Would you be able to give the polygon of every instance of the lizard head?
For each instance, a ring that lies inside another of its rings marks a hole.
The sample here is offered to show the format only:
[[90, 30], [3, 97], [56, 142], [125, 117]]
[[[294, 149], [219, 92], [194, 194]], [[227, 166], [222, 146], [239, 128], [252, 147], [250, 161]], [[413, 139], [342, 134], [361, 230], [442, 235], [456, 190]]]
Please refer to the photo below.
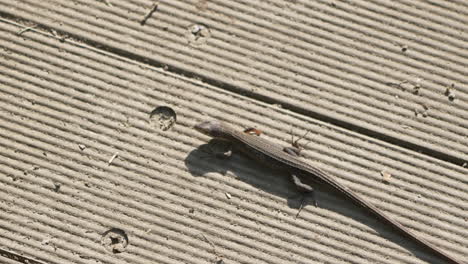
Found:
[[221, 121], [215, 120], [211, 120], [209, 121], [205, 121], [194, 126], [194, 129], [200, 132], [201, 133], [214, 138], [223, 138], [226, 136], [225, 131], [225, 126]]

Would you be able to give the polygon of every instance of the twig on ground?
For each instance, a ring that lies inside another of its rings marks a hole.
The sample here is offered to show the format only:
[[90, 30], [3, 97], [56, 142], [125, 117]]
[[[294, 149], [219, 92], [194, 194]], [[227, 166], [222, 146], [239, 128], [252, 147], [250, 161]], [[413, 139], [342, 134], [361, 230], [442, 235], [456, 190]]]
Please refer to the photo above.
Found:
[[159, 4], [159, 1], [156, 1], [152, 6], [151, 8], [141, 21], [140, 24], [143, 26], [146, 22], [157, 9]]

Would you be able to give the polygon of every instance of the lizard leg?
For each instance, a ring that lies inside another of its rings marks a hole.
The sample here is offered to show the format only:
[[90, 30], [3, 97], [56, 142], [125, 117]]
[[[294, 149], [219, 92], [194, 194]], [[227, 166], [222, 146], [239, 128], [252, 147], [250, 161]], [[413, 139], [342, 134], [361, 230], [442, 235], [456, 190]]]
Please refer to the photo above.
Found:
[[[309, 185], [302, 182], [299, 177], [293, 174], [291, 174], [291, 178], [297, 189], [301, 192], [303, 197], [301, 203], [301, 208], [303, 204], [306, 197], [310, 195], [313, 201], [313, 202], [316, 207], [318, 206], [317, 202], [315, 198], [315, 195], [313, 187]], [[295, 156], [299, 156], [300, 149], [295, 147], [286, 147], [282, 150], [289, 154]]]
[[215, 152], [214, 154], [216, 158], [221, 159], [227, 159], [231, 157], [232, 157], [232, 149], [229, 150], [225, 152]]
[[219, 142], [213, 142], [215, 141], [211, 142], [207, 145], [208, 149], [204, 152], [208, 154], [209, 156], [207, 157], [211, 157], [213, 156], [219, 159], [227, 159], [231, 157], [232, 155], [232, 144], [224, 141], [227, 144], [224, 146], [219, 146]]
[[309, 197], [311, 197], [314, 205], [316, 207], [318, 207], [317, 201], [315, 197], [315, 193], [313, 188], [309, 185], [302, 183], [300, 179], [296, 175], [292, 174], [291, 177], [293, 181], [296, 186], [301, 192], [301, 199], [299, 208], [295, 217], [296, 218], [297, 218], [304, 207], [307, 199]]
[[291, 155], [296, 156], [300, 156], [300, 153], [302, 149], [292, 146], [290, 147], [285, 147], [284, 146], [283, 151]]
[[[302, 182], [299, 177], [293, 174], [291, 174], [291, 178], [297, 189], [301, 192], [302, 196], [300, 206], [298, 211], [296, 215], [296, 219], [303, 208], [306, 201], [306, 198], [311, 197], [314, 205], [316, 207], [318, 207], [317, 201], [315, 197], [315, 193], [313, 187], [309, 185]], [[308, 130], [302, 137], [295, 140], [292, 131], [292, 127], [291, 129], [291, 145], [293, 146], [283, 148], [283, 151], [291, 155], [296, 156], [300, 156], [300, 153], [303, 148], [299, 145], [299, 141], [306, 136], [309, 132]]]
[[314, 205], [316, 207], [318, 206], [317, 202], [315, 198], [315, 192], [312, 186], [309, 185], [302, 182], [299, 177], [293, 174], [292, 173], [291, 177], [296, 187], [303, 195], [302, 194], [303, 197], [301, 203], [301, 208], [302, 208], [305, 198], [307, 198], [309, 196], [311, 197]]
[[285, 147], [283, 150], [289, 154], [299, 156], [301, 151], [311, 142], [309, 141], [303, 148], [299, 143], [299, 141], [307, 136], [310, 131], [311, 130], [306, 131], [306, 133], [301, 137], [295, 140], [294, 139], [294, 135], [291, 126], [291, 147]]

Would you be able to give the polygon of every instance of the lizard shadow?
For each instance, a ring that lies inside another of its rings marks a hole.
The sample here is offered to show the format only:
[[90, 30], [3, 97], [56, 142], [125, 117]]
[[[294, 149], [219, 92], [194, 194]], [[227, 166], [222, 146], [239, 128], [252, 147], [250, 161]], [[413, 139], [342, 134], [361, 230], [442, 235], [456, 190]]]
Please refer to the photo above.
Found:
[[[185, 160], [185, 164], [190, 173], [196, 177], [201, 177], [209, 173], [217, 173], [240, 180], [253, 186], [256, 188], [261, 189], [276, 196], [288, 199], [288, 205], [293, 208], [298, 208], [300, 204], [300, 200], [292, 182], [282, 174], [269, 169], [265, 169], [263, 165], [253, 162], [235, 153], [229, 158], [216, 157], [212, 152], [212, 146], [221, 144], [218, 139], [213, 139], [206, 144], [200, 146], [189, 153]], [[294, 200], [292, 196], [296, 196]]]
[[[210, 154], [211, 149], [210, 145], [219, 141], [213, 138], [212, 140], [189, 153], [185, 160], [185, 164], [191, 174], [197, 177], [203, 176], [207, 173], [216, 172], [226, 176], [230, 171], [235, 178], [271, 194], [286, 199], [288, 207], [298, 209], [301, 205], [301, 196], [289, 176], [284, 173], [273, 170], [234, 153], [229, 159], [219, 159]], [[429, 260], [435, 258], [427, 250], [423, 249], [416, 243], [406, 237], [388, 225], [383, 223], [369, 212], [362, 208], [356, 205], [331, 187], [303, 178], [302, 179], [304, 183], [312, 185], [315, 191], [315, 198], [318, 203], [318, 208], [339, 214], [346, 217], [354, 220], [374, 230], [380, 236], [410, 251], [418, 258]], [[314, 213], [315, 208], [311, 199], [307, 197], [304, 210], [308, 210], [312, 211], [309, 215]], [[294, 218], [295, 214], [290, 216]], [[362, 229], [366, 227], [357, 227]]]

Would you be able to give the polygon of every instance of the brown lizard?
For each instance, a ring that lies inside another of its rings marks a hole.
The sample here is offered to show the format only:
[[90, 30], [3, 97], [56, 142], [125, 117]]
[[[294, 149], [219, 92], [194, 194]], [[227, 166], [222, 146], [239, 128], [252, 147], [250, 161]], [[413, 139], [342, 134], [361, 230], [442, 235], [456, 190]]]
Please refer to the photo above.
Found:
[[258, 136], [235, 130], [231, 126], [216, 120], [199, 123], [194, 128], [198, 131], [208, 136], [215, 138], [230, 141], [234, 150], [240, 151], [255, 160], [277, 170], [283, 171], [290, 174], [295, 184], [300, 191], [313, 194], [313, 188], [310, 186], [301, 182], [300, 177], [309, 177], [317, 182], [327, 184], [357, 204], [370, 212], [384, 222], [427, 249], [431, 250], [435, 254], [448, 263], [457, 264], [463, 264], [463, 263], [447, 254], [396, 221], [388, 216], [382, 211], [372, 204], [365, 200], [348, 188], [320, 169], [304, 162], [297, 157], [298, 153], [290, 148], [284, 148]]

